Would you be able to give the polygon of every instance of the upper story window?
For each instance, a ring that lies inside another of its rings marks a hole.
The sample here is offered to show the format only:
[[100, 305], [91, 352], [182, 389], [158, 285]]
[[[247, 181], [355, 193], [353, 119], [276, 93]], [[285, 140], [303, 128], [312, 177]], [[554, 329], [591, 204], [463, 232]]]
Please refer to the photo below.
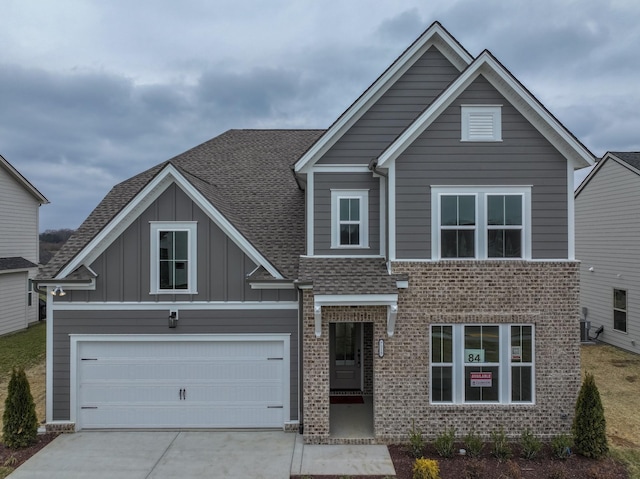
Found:
[[197, 276], [196, 254], [197, 250], [197, 224], [193, 222], [152, 222], [150, 227], [151, 233], [150, 246], [151, 256], [150, 260], [151, 268], [151, 294], [168, 293], [196, 294], [197, 290], [196, 280]]
[[527, 259], [531, 257], [530, 248], [530, 187], [432, 187], [432, 259], [461, 258], [485, 259], [502, 258]]
[[331, 225], [332, 231], [332, 248], [364, 248], [368, 247], [368, 190], [331, 190], [332, 216]]
[[620, 289], [613, 289], [613, 304], [614, 330], [615, 330], [627, 333], [627, 291]]
[[462, 121], [461, 130], [462, 134], [461, 141], [502, 141], [501, 128], [501, 105], [461, 105], [461, 117]]

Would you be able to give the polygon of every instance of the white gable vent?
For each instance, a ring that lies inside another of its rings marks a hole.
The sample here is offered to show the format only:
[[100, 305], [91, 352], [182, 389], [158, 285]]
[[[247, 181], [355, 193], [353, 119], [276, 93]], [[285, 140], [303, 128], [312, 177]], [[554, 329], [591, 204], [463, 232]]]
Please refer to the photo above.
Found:
[[477, 105], [469, 106], [463, 105], [461, 108], [462, 126], [461, 124], [462, 136], [462, 141], [501, 141], [501, 105], [495, 105], [488, 106], [482, 105]]

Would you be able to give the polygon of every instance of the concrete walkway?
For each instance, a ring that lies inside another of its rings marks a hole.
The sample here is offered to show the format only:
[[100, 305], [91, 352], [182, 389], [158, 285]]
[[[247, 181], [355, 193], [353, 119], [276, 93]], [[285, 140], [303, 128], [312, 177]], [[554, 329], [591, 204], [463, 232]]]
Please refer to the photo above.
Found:
[[10, 475], [9, 479], [103, 479], [116, 477], [120, 479], [185, 479], [209, 477], [224, 479], [250, 478], [261, 479], [287, 479], [291, 475], [321, 475], [326, 474], [349, 475], [396, 475], [386, 446], [332, 446], [304, 445], [300, 435], [278, 431], [262, 431], [171, 431], [83, 432], [61, 435]]

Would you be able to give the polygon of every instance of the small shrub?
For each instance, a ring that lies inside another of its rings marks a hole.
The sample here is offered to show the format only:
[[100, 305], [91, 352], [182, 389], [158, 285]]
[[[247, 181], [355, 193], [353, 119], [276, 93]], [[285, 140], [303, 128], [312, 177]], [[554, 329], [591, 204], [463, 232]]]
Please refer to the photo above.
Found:
[[434, 446], [436, 450], [440, 456], [446, 458], [450, 458], [454, 456], [454, 447], [456, 428], [452, 428], [445, 430], [441, 435], [437, 436], [434, 442]]
[[464, 475], [464, 479], [481, 479], [485, 478], [485, 468], [482, 462], [476, 459], [473, 459], [468, 462], [465, 465]]
[[568, 479], [568, 474], [565, 466], [558, 464], [560, 465], [555, 465], [550, 472], [548, 476], [548, 479]]
[[14, 467], [19, 461], [17, 457], [16, 457], [12, 454], [4, 461], [3, 465], [6, 467]]
[[32, 397], [28, 380], [23, 369], [14, 369], [8, 385], [8, 391], [5, 403], [5, 409], [3, 415], [3, 441], [6, 446], [10, 448], [19, 448], [26, 447], [36, 442], [38, 424], [35, 409], [35, 404]]
[[469, 456], [474, 458], [479, 457], [481, 453], [484, 446], [484, 443], [481, 437], [477, 434], [473, 428], [472, 428], [470, 432], [465, 436], [464, 441], [465, 448]]
[[416, 421], [412, 420], [412, 426], [409, 432], [409, 451], [411, 456], [416, 459], [423, 457], [423, 453], [425, 446], [425, 442], [421, 430], [415, 428], [415, 422]]
[[438, 462], [436, 460], [420, 458], [415, 460], [413, 468], [413, 479], [440, 479], [440, 474]]
[[572, 441], [569, 435], [562, 434], [552, 438], [551, 442], [551, 446], [552, 452], [555, 457], [559, 459], [564, 459], [568, 458], [571, 454]]
[[499, 430], [495, 430], [491, 432], [492, 448], [492, 454], [501, 461], [511, 458], [512, 452], [511, 447], [504, 431], [501, 426]]
[[528, 428], [523, 431], [521, 438], [521, 447], [522, 449], [521, 454], [523, 458], [530, 460], [535, 458], [540, 451], [542, 447], [542, 442], [532, 434]]
[[503, 479], [522, 479], [522, 474], [520, 466], [516, 462], [509, 460], [506, 465], [506, 471], [499, 476]]
[[596, 386], [594, 377], [591, 373], [586, 373], [576, 404], [573, 425], [573, 432], [576, 450], [586, 457], [599, 459], [607, 455], [609, 451], [608, 446], [606, 432], [606, 424], [603, 407], [597, 386]]

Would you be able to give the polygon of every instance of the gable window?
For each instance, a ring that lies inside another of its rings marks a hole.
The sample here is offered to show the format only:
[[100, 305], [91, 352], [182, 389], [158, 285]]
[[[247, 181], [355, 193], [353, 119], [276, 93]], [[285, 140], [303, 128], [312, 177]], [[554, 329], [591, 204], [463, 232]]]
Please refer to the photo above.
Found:
[[166, 293], [178, 293], [193, 294], [197, 293], [196, 280], [196, 254], [197, 226], [195, 222], [151, 222], [151, 294]]
[[613, 289], [613, 308], [614, 326], [614, 330], [615, 330], [627, 333], [627, 291], [620, 289]]
[[461, 141], [475, 141], [477, 142], [484, 141], [494, 142], [502, 140], [501, 131], [501, 105], [461, 105], [461, 117], [462, 121], [461, 128]]
[[530, 187], [432, 187], [432, 258], [437, 259], [461, 258], [478, 259], [530, 259]]
[[364, 248], [368, 247], [368, 190], [331, 190], [332, 216], [332, 248]]
[[454, 325], [431, 325], [431, 363], [430, 394], [432, 403], [501, 403], [508, 404], [534, 402], [534, 390], [533, 335], [534, 329], [532, 325], [472, 325], [456, 324]]

